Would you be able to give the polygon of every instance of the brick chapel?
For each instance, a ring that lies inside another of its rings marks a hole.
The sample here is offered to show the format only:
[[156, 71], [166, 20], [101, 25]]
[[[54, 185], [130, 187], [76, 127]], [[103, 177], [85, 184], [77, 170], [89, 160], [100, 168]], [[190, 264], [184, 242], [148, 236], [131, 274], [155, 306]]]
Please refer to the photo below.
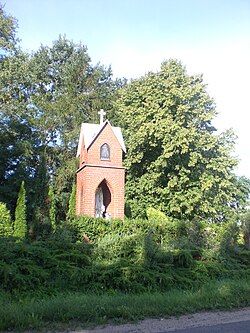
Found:
[[77, 215], [84, 215], [93, 217], [114, 218], [124, 219], [124, 193], [125, 169], [122, 164], [122, 157], [126, 150], [121, 130], [121, 128], [112, 126], [108, 120], [104, 120], [105, 111], [99, 111], [100, 117], [100, 124], [96, 124], [82, 123], [78, 145], [77, 156], [81, 160], [77, 172], [76, 212]]

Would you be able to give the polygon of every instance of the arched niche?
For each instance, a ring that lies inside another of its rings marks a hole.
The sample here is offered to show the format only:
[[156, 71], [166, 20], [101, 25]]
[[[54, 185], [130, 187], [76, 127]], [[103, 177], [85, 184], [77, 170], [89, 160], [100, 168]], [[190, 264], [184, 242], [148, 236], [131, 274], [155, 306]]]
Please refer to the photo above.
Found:
[[95, 192], [95, 217], [110, 218], [112, 214], [113, 213], [109, 210], [112, 199], [112, 195], [109, 187], [106, 180], [104, 179], [98, 186]]

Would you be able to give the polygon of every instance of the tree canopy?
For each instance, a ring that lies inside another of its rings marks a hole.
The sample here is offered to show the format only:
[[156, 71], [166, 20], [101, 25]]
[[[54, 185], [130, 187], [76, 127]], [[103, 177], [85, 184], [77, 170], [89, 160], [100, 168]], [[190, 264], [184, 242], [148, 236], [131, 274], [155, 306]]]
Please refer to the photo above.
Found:
[[3, 5], [0, 4], [0, 58], [2, 58], [3, 57], [5, 53], [14, 51], [18, 40], [16, 36], [17, 24], [17, 22], [15, 18], [10, 15], [6, 14], [4, 10]]
[[134, 80], [120, 91], [120, 96], [116, 104], [121, 125], [124, 129], [126, 143], [128, 150], [125, 162], [127, 170], [127, 200], [129, 208], [134, 216], [144, 214], [147, 207], [152, 206], [161, 210], [167, 214], [179, 218], [207, 218], [219, 221], [226, 219], [232, 213], [231, 204], [237, 191], [234, 181], [233, 169], [237, 162], [231, 155], [235, 140], [234, 134], [230, 131], [217, 135], [216, 130], [212, 124], [212, 120], [216, 113], [214, 102], [208, 95], [202, 76], [192, 76], [188, 75], [184, 66], [176, 60], [171, 60], [163, 63], [159, 72], [149, 74], [139, 79]]

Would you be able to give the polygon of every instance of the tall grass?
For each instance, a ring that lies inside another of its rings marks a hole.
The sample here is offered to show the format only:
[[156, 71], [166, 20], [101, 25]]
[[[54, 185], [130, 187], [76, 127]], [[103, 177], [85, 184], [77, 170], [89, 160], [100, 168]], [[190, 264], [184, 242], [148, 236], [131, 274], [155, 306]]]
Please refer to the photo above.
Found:
[[226, 279], [219, 281], [211, 281], [205, 284], [200, 288], [195, 288], [191, 290], [182, 290], [176, 289], [163, 293], [126, 294], [118, 293], [110, 294], [106, 293], [101, 295], [78, 293], [59, 293], [53, 296], [37, 294], [23, 296], [18, 294], [15, 299], [7, 293], [0, 293], [0, 330], [22, 330], [29, 329], [54, 328], [71, 326], [77, 323], [77, 325], [86, 326], [93, 324], [106, 323], [111, 320], [131, 321], [147, 317], [166, 316], [175, 315], [210, 309], [229, 309], [229, 308], [246, 306], [250, 304], [250, 278], [232, 280]]

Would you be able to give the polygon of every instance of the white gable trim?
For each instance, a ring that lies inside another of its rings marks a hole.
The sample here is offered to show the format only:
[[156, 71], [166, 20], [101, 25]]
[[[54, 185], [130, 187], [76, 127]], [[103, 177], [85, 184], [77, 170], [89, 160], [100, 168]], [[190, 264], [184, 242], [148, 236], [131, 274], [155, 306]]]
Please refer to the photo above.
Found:
[[101, 132], [106, 125], [109, 124], [110, 124], [108, 120], [106, 120], [106, 121], [102, 123], [99, 127], [98, 131], [96, 133], [93, 137], [92, 139], [88, 144], [87, 146], [86, 144], [86, 149], [89, 149], [90, 147]]

